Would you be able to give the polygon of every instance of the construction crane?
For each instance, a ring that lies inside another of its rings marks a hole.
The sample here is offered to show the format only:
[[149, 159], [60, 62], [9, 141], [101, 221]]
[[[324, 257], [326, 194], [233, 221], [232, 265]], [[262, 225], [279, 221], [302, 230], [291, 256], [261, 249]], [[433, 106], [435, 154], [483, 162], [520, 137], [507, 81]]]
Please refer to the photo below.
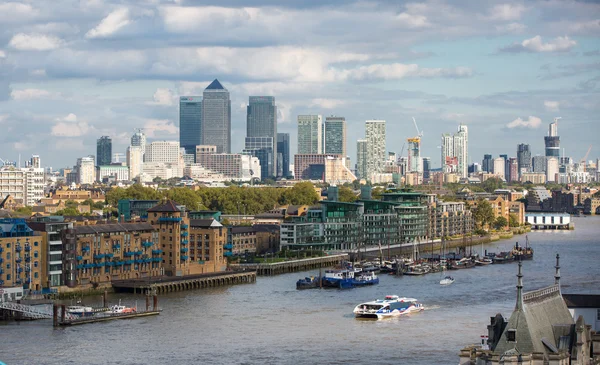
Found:
[[583, 167], [583, 172], [587, 171], [586, 170], [586, 161], [591, 151], [592, 147], [592, 145], [590, 145], [586, 153], [582, 159], [581, 159], [580, 163]]
[[416, 120], [414, 117], [412, 117], [415, 127], [417, 131], [417, 137], [420, 138], [423, 136], [423, 131], [419, 131], [419, 129], [417, 125]]

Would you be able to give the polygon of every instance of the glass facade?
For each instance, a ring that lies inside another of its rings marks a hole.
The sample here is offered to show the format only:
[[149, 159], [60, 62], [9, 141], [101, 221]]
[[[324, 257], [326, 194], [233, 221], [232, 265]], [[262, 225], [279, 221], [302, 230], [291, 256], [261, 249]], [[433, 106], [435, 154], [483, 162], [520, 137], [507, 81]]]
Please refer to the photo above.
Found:
[[[247, 108], [247, 137], [252, 138], [270, 138], [271, 146], [265, 146], [268, 150], [262, 153], [268, 161], [261, 160], [261, 169], [263, 172], [261, 176], [264, 178], [271, 177], [275, 177], [277, 173], [277, 158], [278, 154], [277, 147], [277, 109], [275, 103], [275, 98], [272, 96], [250, 96]], [[262, 168], [262, 166], [268, 166], [268, 168]], [[263, 144], [266, 140], [261, 140]], [[248, 148], [248, 142], [245, 147]]]
[[290, 148], [289, 141], [290, 137], [289, 133], [277, 133], [277, 177], [287, 177], [292, 175], [292, 172], [290, 170]]
[[197, 145], [202, 145], [202, 97], [198, 96], [182, 96], [179, 103], [180, 107], [179, 113], [180, 129], [180, 144], [181, 148], [184, 148], [187, 154], [195, 154], [195, 149]]
[[298, 154], [323, 154], [322, 141], [322, 115], [298, 115]]
[[97, 155], [96, 159], [97, 163], [97, 166], [101, 166], [110, 165], [112, 161], [112, 141], [110, 137], [106, 136], [102, 136], [101, 138], [97, 140]]
[[245, 148], [243, 151], [244, 154], [248, 154], [258, 158], [261, 166], [261, 178], [275, 177], [275, 168], [273, 156], [274, 155], [273, 146], [273, 138], [269, 137], [245, 137]]
[[217, 153], [231, 153], [231, 104], [229, 92], [216, 79], [203, 91], [201, 133], [202, 131], [202, 145], [215, 145], [217, 148]]
[[330, 117], [326, 117], [324, 127], [324, 149], [325, 153], [339, 154], [343, 157], [347, 157], [346, 144], [346, 122], [344, 117], [336, 117], [332, 116]]

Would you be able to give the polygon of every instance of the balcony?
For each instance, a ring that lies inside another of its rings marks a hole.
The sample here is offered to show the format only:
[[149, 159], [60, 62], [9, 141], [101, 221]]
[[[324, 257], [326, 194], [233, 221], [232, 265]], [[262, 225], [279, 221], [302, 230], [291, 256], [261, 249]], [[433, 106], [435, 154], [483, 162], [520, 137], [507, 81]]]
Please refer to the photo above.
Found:
[[114, 257], [114, 254], [112, 253], [108, 253], [104, 255], [106, 256], [105, 257], [108, 259]]
[[160, 249], [155, 249], [157, 250], [152, 250], [152, 254], [154, 255], [158, 255], [162, 253], [162, 250]]
[[107, 261], [109, 262], [105, 262], [105, 265], [108, 266], [115, 266], [115, 263], [111, 261]]
[[152, 242], [143, 242], [142, 245], [143, 247], [148, 248], [154, 245], [154, 243]]
[[162, 258], [160, 257], [156, 257], [151, 259], [153, 260], [151, 261], [156, 262], [162, 262]]
[[25, 262], [28, 263], [32, 262], [31, 261], [31, 257], [30, 256], [26, 256], [25, 258]]
[[231, 244], [226, 244], [222, 247], [225, 247], [223, 248], [227, 250], [231, 250], [233, 249], [233, 245]]
[[143, 254], [143, 251], [141, 250], [137, 251], [133, 251], [135, 256], [139, 256]]
[[23, 272], [23, 268], [19, 267], [17, 270], [17, 273], [22, 273]]
[[96, 260], [100, 260], [104, 258], [106, 256], [103, 254], [97, 254], [92, 257]]
[[77, 270], [82, 269], [84, 268], [84, 265], [82, 264], [78, 264], [77, 266], [76, 264], [76, 269], [79, 269]]
[[123, 261], [117, 261], [113, 263], [115, 264], [113, 265], [118, 266], [123, 266], [125, 262]]
[[26, 244], [25, 249], [26, 252], [31, 251], [31, 246], [27, 245]]
[[186, 261], [188, 260], [188, 256], [186, 255], [182, 255], [181, 258], [181, 260]]
[[82, 256], [76, 256], [76, 260], [80, 261], [84, 258]]
[[83, 252], [88, 252], [90, 251], [90, 247], [88, 246], [83, 246], [82, 249]]
[[183, 219], [179, 217], [160, 217], [158, 220], [159, 223], [170, 223], [179, 222]]
[[181, 244], [184, 245], [186, 245], [190, 242], [187, 240], [181, 240]]
[[22, 250], [21, 246], [16, 246], [15, 249], [16, 252], [21, 252]]
[[186, 247], [182, 247], [180, 251], [183, 253], [187, 253], [189, 249]]
[[145, 261], [142, 259], [137, 259], [133, 261], [137, 264], [141, 264]]
[[189, 226], [186, 224], [182, 224], [181, 227], [181, 229], [188, 229]]
[[134, 260], [127, 260], [123, 263], [126, 265], [130, 265], [134, 263]]
[[22, 261], [23, 260], [19, 257], [18, 256], [15, 260], [16, 263], [21, 263]]
[[224, 256], [228, 257], [233, 255], [232, 252], [228, 251], [226, 251], [225, 253], [224, 251]]
[[145, 263], [149, 263], [153, 261], [153, 259], [151, 258], [147, 258], [143, 259], [143, 262]]
[[113, 244], [113, 250], [116, 250], [121, 248], [121, 245], [119, 244]]
[[185, 231], [181, 233], [181, 236], [186, 237], [189, 235], [188, 232]]
[[98, 264], [97, 262], [96, 267], [103, 267], [108, 263], [101, 262], [99, 263]]
[[1, 265], [4, 261], [4, 259], [0, 257], [0, 263]]

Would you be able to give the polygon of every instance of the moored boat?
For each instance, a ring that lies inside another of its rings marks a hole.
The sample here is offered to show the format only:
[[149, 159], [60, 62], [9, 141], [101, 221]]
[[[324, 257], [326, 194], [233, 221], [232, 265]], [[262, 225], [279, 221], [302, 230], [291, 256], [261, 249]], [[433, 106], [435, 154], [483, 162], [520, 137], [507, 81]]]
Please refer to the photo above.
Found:
[[78, 301], [78, 305], [70, 306], [68, 306], [66, 310], [70, 315], [78, 317], [86, 317], [93, 316], [95, 313], [92, 307], [82, 305]]
[[310, 277], [306, 277], [303, 279], [299, 279], [296, 283], [296, 288], [299, 290], [304, 289], [308, 289], [319, 288], [320, 286], [320, 282], [321, 278], [312, 276]]
[[424, 306], [418, 302], [415, 298], [400, 297], [396, 295], [388, 295], [383, 299], [362, 303], [356, 306], [353, 311], [356, 318], [365, 318], [380, 319], [388, 317], [398, 316], [421, 311], [424, 310]]
[[352, 281], [352, 285], [354, 286], [358, 286], [375, 285], [379, 283], [379, 279], [374, 272], [370, 271], [372, 272], [365, 272], [358, 275], [354, 277]]
[[350, 270], [342, 269], [340, 270], [326, 270], [323, 278], [322, 279], [322, 286], [326, 288], [337, 288], [344, 289], [353, 287], [352, 282], [354, 278], [355, 270]]
[[121, 301], [119, 299], [119, 303], [118, 305], [114, 305], [109, 308], [109, 311], [105, 312], [108, 314], [118, 314], [135, 313], [137, 309], [129, 307], [128, 307], [121, 305]]

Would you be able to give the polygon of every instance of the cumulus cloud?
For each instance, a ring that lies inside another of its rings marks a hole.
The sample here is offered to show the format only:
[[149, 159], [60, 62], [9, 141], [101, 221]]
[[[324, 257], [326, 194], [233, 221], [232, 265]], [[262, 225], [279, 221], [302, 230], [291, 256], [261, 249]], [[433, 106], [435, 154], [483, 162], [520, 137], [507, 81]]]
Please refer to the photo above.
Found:
[[404, 12], [397, 15], [398, 25], [408, 28], [422, 28], [431, 26], [426, 16], [420, 15], [415, 15]]
[[343, 71], [342, 76], [350, 79], [359, 80], [367, 80], [380, 79], [384, 80], [395, 79], [401, 79], [407, 77], [423, 77], [427, 78], [436, 77], [459, 78], [469, 77], [473, 75], [472, 69], [466, 67], [446, 68], [422, 68], [415, 64], [408, 64], [394, 63], [392, 64], [374, 64], [366, 66], [361, 66], [357, 68]]
[[573, 32], [580, 33], [587, 33], [598, 34], [599, 31], [600, 33], [600, 19], [595, 19], [593, 20], [581, 22], [575, 22], [571, 24], [570, 28]]
[[22, 3], [14, 2], [4, 2], [0, 4], [0, 24], [21, 22], [21, 21], [33, 18], [38, 14], [37, 10], [32, 7], [31, 5]]
[[559, 102], [557, 101], [544, 101], [544, 105], [547, 111], [559, 111]]
[[14, 100], [24, 100], [41, 99], [45, 99], [56, 98], [60, 96], [60, 94], [55, 92], [51, 92], [47, 90], [31, 88], [27, 89], [12, 90], [11, 94], [11, 98]]
[[526, 7], [520, 4], [498, 4], [493, 7], [490, 11], [490, 18], [494, 20], [511, 21], [520, 19], [523, 14], [527, 9]]
[[32, 34], [18, 33], [12, 37], [9, 43], [11, 47], [18, 50], [29, 51], [43, 51], [52, 50], [60, 47], [64, 44], [63, 40], [55, 36], [33, 33]]
[[567, 36], [561, 37], [556, 37], [554, 40], [544, 43], [541, 36], [539, 35], [525, 40], [520, 43], [515, 43], [511, 45], [503, 48], [499, 51], [506, 52], [567, 52], [577, 45], [576, 41], [571, 39]]
[[507, 127], [511, 129], [514, 128], [528, 128], [533, 129], [537, 128], [541, 125], [542, 121], [540, 118], [533, 116], [529, 116], [527, 120], [524, 120], [520, 118], [520, 117], [507, 124]]
[[171, 121], [166, 119], [148, 119], [144, 125], [144, 132], [148, 138], [156, 138], [166, 134], [169, 135], [177, 134], [179, 132], [179, 128]]
[[317, 107], [325, 109], [333, 109], [345, 104], [344, 100], [335, 99], [315, 98], [317, 99], [312, 99], [312, 101], [310, 105], [310, 107]]
[[174, 99], [176, 98], [172, 91], [172, 90], [165, 88], [158, 88], [154, 94], [153, 97], [153, 101], [147, 104], [151, 105], [172, 106], [174, 103]]
[[71, 113], [66, 116], [62, 118], [58, 118], [54, 121], [58, 122], [51, 128], [51, 135], [58, 137], [80, 137], [85, 135], [94, 130], [93, 126], [88, 125], [88, 123], [84, 121], [79, 121], [77, 115], [73, 113]]
[[90, 30], [86, 33], [86, 38], [102, 38], [107, 37], [113, 34], [130, 23], [129, 14], [129, 10], [126, 8], [121, 8], [112, 12], [107, 16], [94, 28]]

